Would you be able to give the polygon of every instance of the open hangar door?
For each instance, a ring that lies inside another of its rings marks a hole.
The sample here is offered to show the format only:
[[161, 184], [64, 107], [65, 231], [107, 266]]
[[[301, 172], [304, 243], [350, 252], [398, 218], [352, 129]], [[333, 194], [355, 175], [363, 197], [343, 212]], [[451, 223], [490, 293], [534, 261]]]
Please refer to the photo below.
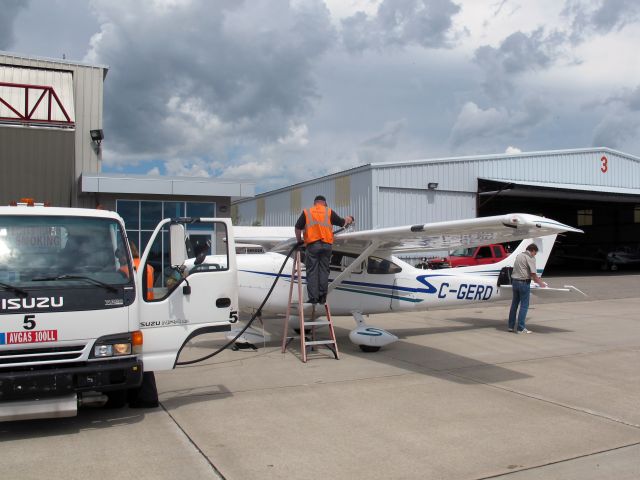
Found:
[[640, 270], [640, 190], [562, 184], [546, 184], [539, 182], [528, 182], [478, 179], [477, 216], [488, 216], [513, 212], [539, 214], [582, 229], [584, 234], [568, 233], [558, 237], [547, 269], [551, 271], [570, 270]]

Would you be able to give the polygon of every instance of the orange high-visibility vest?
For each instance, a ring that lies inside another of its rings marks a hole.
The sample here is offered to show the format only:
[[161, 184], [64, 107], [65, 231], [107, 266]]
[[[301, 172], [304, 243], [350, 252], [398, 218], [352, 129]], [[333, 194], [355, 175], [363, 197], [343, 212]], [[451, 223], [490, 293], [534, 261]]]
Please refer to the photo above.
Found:
[[304, 210], [306, 222], [304, 233], [304, 239], [305, 245], [307, 245], [320, 240], [326, 243], [333, 244], [333, 234], [332, 225], [330, 221], [331, 217], [331, 209], [322, 205], [314, 205], [313, 207]]
[[[146, 296], [147, 300], [153, 300], [154, 298], [153, 288], [154, 278], [154, 270], [152, 266], [147, 264], [146, 269], [146, 276], [147, 292]], [[134, 258], [133, 261], [135, 270], [137, 270], [139, 266], [140, 262], [140, 258]]]

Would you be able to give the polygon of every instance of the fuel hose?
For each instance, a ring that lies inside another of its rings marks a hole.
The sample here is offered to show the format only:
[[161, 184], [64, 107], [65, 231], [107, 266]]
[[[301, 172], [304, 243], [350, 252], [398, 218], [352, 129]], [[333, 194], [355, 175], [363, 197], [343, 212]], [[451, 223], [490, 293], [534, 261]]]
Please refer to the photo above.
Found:
[[[217, 355], [235, 343], [261, 314], [262, 309], [270, 297], [275, 287], [288, 260], [295, 251], [299, 248], [299, 244], [295, 243], [289, 251], [284, 260], [267, 294], [259, 307], [243, 329], [232, 339], [215, 351], [207, 355], [192, 360], [184, 361], [177, 361], [174, 366], [186, 366], [202, 362]], [[335, 235], [343, 231], [348, 227], [342, 227], [334, 232]], [[179, 358], [182, 348], [178, 354]]]
[[297, 249], [299, 244], [295, 243], [288, 253], [281, 266], [268, 292], [257, 311], [252, 316], [244, 328], [232, 339], [224, 345], [212, 353], [196, 359], [185, 361], [180, 361], [176, 362], [175, 366], [183, 366], [190, 365], [204, 361], [217, 355], [235, 343], [238, 338], [249, 328], [258, 316], [260, 316], [262, 309], [270, 297], [275, 287], [288, 260], [296, 249]]

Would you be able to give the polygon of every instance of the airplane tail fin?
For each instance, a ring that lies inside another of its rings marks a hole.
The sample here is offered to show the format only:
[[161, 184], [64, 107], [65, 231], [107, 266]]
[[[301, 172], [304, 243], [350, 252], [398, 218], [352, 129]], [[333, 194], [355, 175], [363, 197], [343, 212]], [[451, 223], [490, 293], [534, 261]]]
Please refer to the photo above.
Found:
[[556, 234], [546, 236], [523, 240], [513, 252], [506, 258], [500, 262], [496, 263], [494, 267], [501, 269], [504, 267], [513, 267], [517, 255], [526, 250], [526, 247], [532, 243], [535, 243], [538, 247], [538, 252], [535, 258], [536, 262], [537, 274], [541, 276], [548, 261], [557, 236]]

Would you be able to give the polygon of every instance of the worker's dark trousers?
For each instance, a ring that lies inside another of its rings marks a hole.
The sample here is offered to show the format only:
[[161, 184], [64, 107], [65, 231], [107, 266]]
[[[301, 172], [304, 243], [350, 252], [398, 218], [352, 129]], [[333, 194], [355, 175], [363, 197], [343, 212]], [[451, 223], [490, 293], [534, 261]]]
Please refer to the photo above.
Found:
[[330, 268], [330, 261], [332, 250], [332, 245], [321, 241], [318, 241], [308, 245], [307, 244], [305, 261], [308, 296], [308, 303], [317, 303], [326, 301]]

